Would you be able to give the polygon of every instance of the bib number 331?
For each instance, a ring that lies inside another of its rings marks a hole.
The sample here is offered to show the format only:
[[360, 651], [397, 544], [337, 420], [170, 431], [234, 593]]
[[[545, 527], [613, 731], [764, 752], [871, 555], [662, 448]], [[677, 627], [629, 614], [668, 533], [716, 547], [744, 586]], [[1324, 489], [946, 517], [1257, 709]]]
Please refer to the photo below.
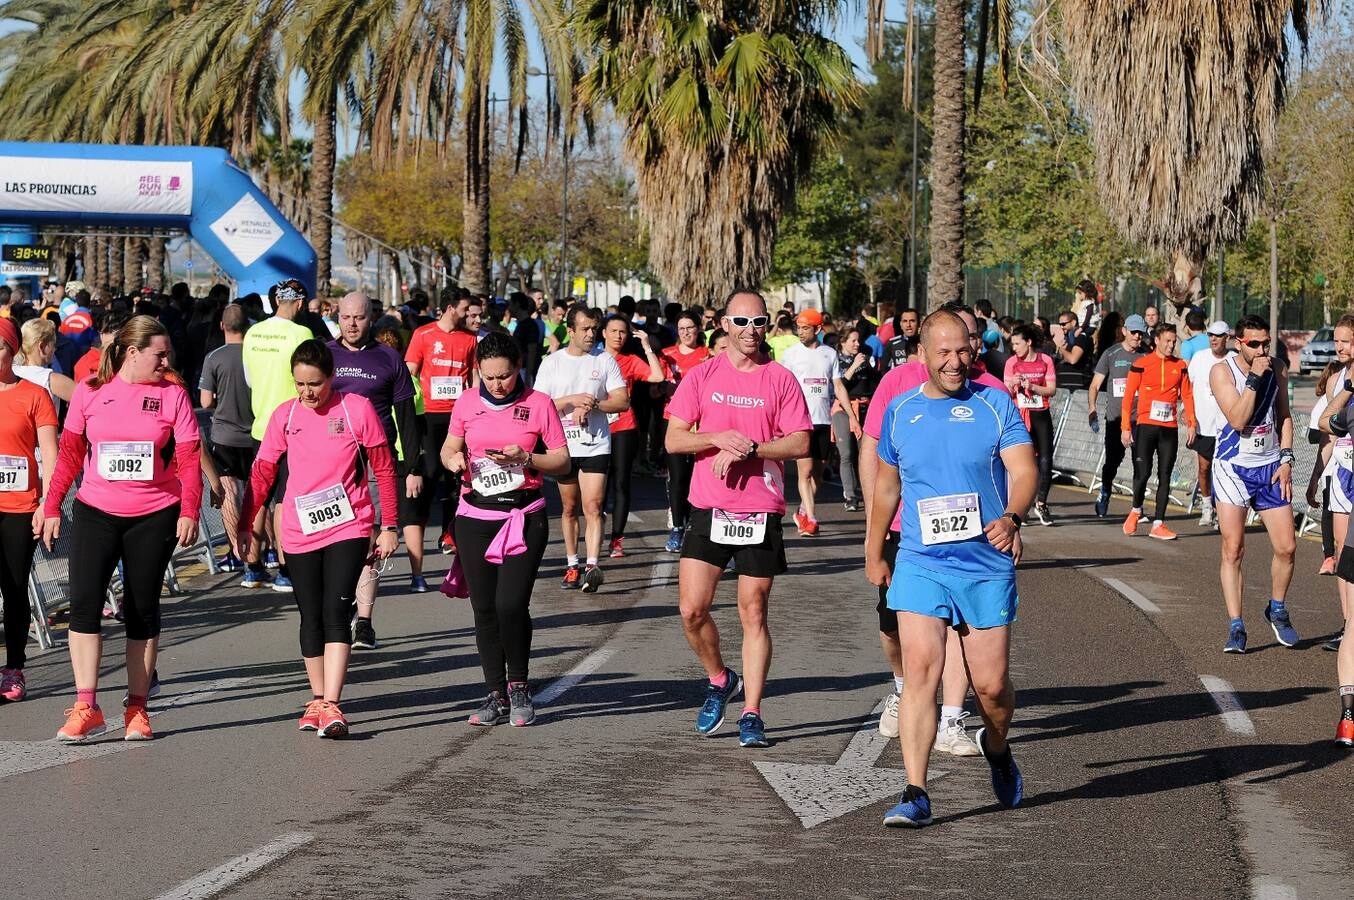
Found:
[[977, 493], [966, 493], [925, 499], [917, 502], [922, 543], [926, 546], [968, 540], [984, 534]]

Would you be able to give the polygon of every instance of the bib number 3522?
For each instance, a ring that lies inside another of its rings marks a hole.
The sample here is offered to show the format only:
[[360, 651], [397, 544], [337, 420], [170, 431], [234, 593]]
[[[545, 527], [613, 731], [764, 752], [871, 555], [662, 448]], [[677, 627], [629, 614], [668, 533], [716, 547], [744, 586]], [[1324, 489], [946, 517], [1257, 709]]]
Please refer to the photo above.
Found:
[[323, 490], [300, 496], [295, 499], [295, 505], [301, 530], [306, 535], [310, 535], [351, 522], [356, 518], [350, 501], [342, 485], [337, 484]]
[[974, 538], [984, 533], [977, 493], [966, 493], [924, 499], [917, 502], [922, 544], [926, 546], [960, 541]]
[[767, 513], [738, 513], [716, 509], [712, 511], [711, 539], [714, 543], [729, 546], [750, 546], [762, 543], [766, 536]]
[[99, 444], [97, 455], [99, 475], [106, 481], [151, 481], [153, 477], [153, 466], [154, 444], [148, 441], [134, 442], [104, 442]]

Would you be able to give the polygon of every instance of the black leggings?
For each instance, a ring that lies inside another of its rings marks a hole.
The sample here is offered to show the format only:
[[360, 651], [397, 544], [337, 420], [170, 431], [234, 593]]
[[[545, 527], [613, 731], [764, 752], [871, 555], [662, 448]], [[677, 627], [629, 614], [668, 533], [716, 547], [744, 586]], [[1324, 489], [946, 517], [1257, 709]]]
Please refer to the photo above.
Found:
[[505, 523], [458, 516], [454, 526], [459, 560], [465, 574], [475, 621], [476, 639], [486, 685], [489, 690], [505, 693], [508, 682], [527, 682], [533, 628], [528, 605], [548, 540], [548, 517], [545, 509], [526, 516], [524, 528], [525, 553], [505, 558], [502, 564], [492, 564], [485, 560], [486, 550]]
[[111, 515], [84, 503], [77, 498], [74, 502], [69, 574], [70, 602], [69, 632], [100, 635], [102, 628], [102, 612], [109, 584], [118, 562], [122, 560], [123, 612], [127, 640], [142, 641], [156, 638], [160, 633], [160, 597], [163, 580], [177, 542], [176, 531], [180, 508], [177, 504], [144, 516], [127, 517]]
[[36, 544], [33, 534], [32, 513], [0, 513], [0, 592], [3, 596], [3, 606], [7, 659], [5, 668], [22, 669], [26, 663], [26, 647], [30, 616], [27, 586]]
[[1053, 443], [1054, 431], [1051, 410], [1030, 410], [1029, 414], [1030, 420], [1030, 431], [1037, 459], [1039, 481], [1036, 500], [1041, 503], [1045, 503], [1051, 486], [1053, 463]]
[[[455, 515], [461, 488], [459, 475], [447, 471], [441, 463], [440, 453], [449, 428], [451, 413], [426, 413], [423, 455], [423, 472], [424, 480], [422, 494], [430, 505], [434, 497], [439, 482], [445, 483], [445, 497], [442, 503], [442, 532], [448, 532]], [[399, 490], [404, 491], [402, 483]]]
[[685, 529], [689, 518], [690, 508], [689, 496], [695, 459], [694, 455], [680, 454], [668, 454], [668, 487], [672, 525], [673, 529]]
[[1133, 509], [1142, 508], [1147, 484], [1151, 474], [1151, 463], [1154, 452], [1157, 460], [1157, 484], [1155, 518], [1159, 520], [1164, 518], [1169, 497], [1171, 477], [1178, 453], [1178, 429], [1174, 426], [1165, 427], [1145, 424], [1136, 428], [1135, 437]]
[[288, 552], [287, 556], [294, 595], [300, 614], [300, 645], [303, 658], [323, 657], [325, 643], [349, 644], [351, 637], [350, 628], [358, 579], [369, 555], [370, 541], [366, 538], [351, 538], [305, 552]]
[[609, 476], [607, 482], [608, 493], [614, 491], [614, 500], [612, 506], [612, 520], [611, 537], [615, 539], [623, 536], [631, 504], [631, 486], [634, 463], [639, 447], [639, 431], [634, 429], [612, 433]]
[[1121, 432], [1122, 422], [1121, 417], [1104, 421], [1104, 460], [1101, 472], [1101, 493], [1110, 494], [1113, 490], [1113, 484], [1126, 453], [1126, 449], [1123, 445]]
[[1321, 529], [1323, 552], [1324, 558], [1331, 558], [1336, 556], [1336, 550], [1334, 541], [1333, 522], [1334, 513], [1330, 503], [1330, 479], [1323, 479]]

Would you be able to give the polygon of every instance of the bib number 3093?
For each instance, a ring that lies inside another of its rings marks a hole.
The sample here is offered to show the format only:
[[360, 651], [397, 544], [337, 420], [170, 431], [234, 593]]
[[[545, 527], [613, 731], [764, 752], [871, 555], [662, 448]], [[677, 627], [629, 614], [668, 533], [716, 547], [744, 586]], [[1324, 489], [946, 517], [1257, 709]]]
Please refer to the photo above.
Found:
[[307, 536], [354, 521], [355, 517], [350, 501], [342, 485], [337, 484], [323, 490], [297, 497], [294, 501], [301, 530]]
[[99, 474], [105, 481], [151, 481], [153, 477], [153, 464], [154, 444], [148, 441], [135, 442], [104, 442], [99, 444], [97, 456]]
[[750, 546], [762, 543], [766, 536], [767, 513], [738, 513], [715, 509], [712, 513], [711, 539], [714, 543], [729, 546]]
[[926, 546], [968, 540], [984, 534], [977, 493], [966, 493], [925, 499], [917, 502], [922, 544]]

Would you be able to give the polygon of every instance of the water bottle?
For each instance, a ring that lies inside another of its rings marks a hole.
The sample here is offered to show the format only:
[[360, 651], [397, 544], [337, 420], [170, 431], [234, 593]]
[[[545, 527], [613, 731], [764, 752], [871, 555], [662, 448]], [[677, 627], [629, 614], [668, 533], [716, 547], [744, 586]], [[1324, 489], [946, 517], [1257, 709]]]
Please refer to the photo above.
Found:
[[1090, 428], [1093, 434], [1100, 434], [1100, 427], [1098, 417], [1090, 420]]

